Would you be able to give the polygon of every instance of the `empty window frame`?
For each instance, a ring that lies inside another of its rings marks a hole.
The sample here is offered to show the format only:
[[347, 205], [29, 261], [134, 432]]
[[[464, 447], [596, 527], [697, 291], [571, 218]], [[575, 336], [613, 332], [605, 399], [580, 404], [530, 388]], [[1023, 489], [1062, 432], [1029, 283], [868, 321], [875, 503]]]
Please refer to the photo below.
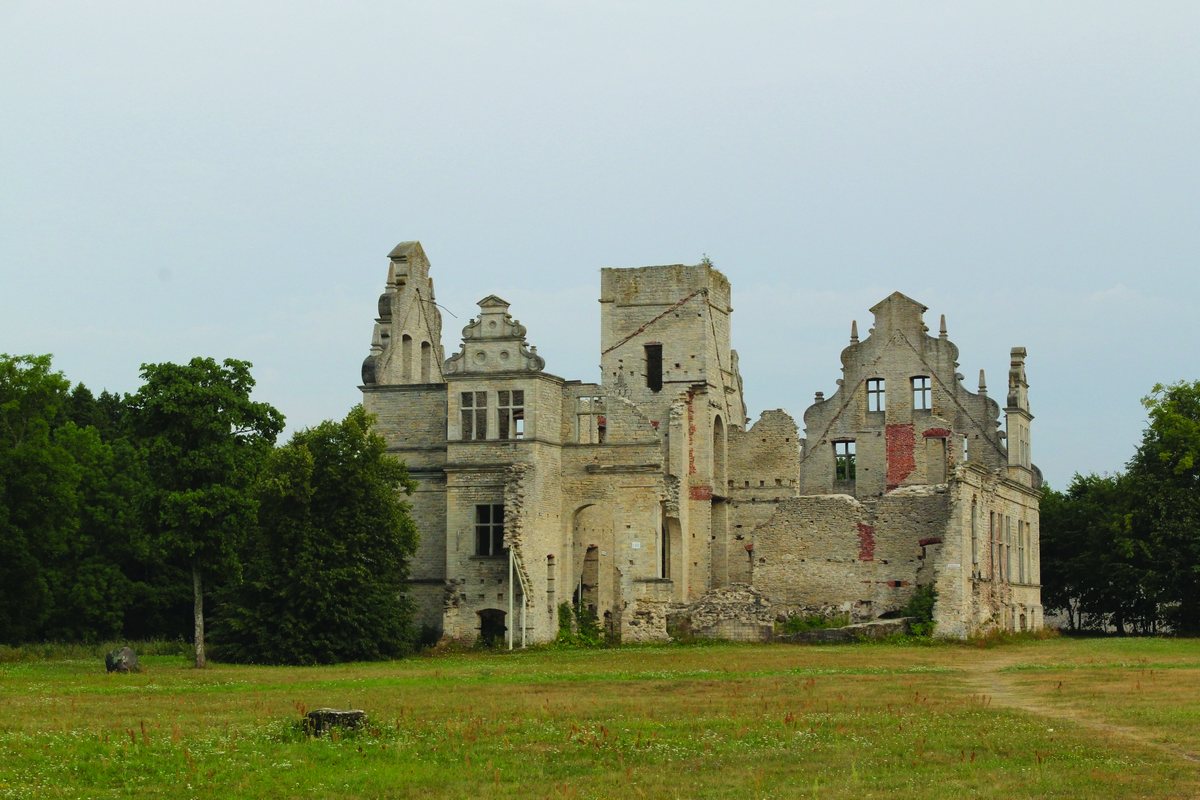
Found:
[[605, 398], [597, 396], [578, 397], [576, 409], [577, 431], [577, 441], [582, 444], [604, 444], [606, 440], [606, 427]]
[[1004, 579], [1008, 582], [1012, 582], [1012, 532], [1011, 517], [1006, 515], [1004, 519], [1005, 520], [1004, 543], [1004, 557], [1003, 561], [1004, 573]]
[[663, 385], [663, 371], [662, 344], [648, 344], [644, 346], [645, 356], [645, 366], [646, 386], [652, 391], [657, 392], [661, 390]]
[[854, 481], [856, 473], [855, 456], [855, 442], [851, 440], [837, 441], [833, 442], [835, 461], [835, 481]]
[[997, 567], [998, 563], [997, 548], [997, 543], [998, 533], [996, 512], [993, 511], [989, 513], [989, 566], [990, 576], [992, 580], [997, 580]]
[[973, 572], [978, 573], [979, 555], [978, 532], [978, 512], [977, 501], [973, 498], [971, 506], [970, 529]]
[[931, 409], [931, 381], [929, 377], [923, 376], [912, 377], [913, 407], [914, 410], [927, 410]]
[[487, 392], [461, 392], [461, 404], [462, 441], [479, 440], [487, 439]]
[[1018, 582], [1023, 584], [1026, 583], [1025, 556], [1026, 552], [1025, 539], [1025, 524], [1023, 520], [1018, 520], [1017, 532], [1018, 564]]
[[475, 554], [479, 556], [499, 556], [503, 554], [504, 522], [504, 506], [500, 504], [483, 504], [475, 506]]
[[884, 411], [886, 407], [885, 394], [885, 383], [884, 379], [867, 379], [867, 407], [868, 411]]
[[523, 439], [525, 414], [524, 407], [524, 390], [501, 390], [497, 392], [498, 434], [498, 439]]

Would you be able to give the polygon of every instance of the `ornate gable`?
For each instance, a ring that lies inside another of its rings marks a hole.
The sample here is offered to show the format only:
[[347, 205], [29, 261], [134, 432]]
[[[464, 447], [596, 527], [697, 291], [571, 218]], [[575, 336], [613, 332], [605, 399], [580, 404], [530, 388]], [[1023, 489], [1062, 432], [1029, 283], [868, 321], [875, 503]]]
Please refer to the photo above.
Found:
[[478, 302], [482, 313], [463, 328], [463, 342], [460, 352], [445, 361], [443, 374], [456, 375], [519, 372], [539, 372], [544, 369], [545, 361], [536, 353], [536, 347], [529, 347], [525, 340], [526, 328], [508, 314], [509, 303], [494, 295], [490, 295]]

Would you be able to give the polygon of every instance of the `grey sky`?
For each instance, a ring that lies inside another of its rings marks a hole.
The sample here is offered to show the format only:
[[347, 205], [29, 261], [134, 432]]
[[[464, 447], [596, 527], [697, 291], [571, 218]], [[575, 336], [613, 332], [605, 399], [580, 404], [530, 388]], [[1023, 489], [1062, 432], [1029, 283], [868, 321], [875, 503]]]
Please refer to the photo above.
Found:
[[258, 392], [287, 415], [292, 429], [344, 414], [354, 402], [389, 250], [400, 240], [420, 239], [432, 261], [439, 302], [448, 307], [444, 345], [452, 352], [477, 300], [493, 292], [507, 299], [555, 375], [598, 380], [599, 268], [698, 261], [705, 252], [734, 284], [734, 333], [752, 414], [782, 406], [799, 416], [817, 391], [832, 392], [852, 319], [868, 327], [870, 305], [897, 289], [927, 304], [931, 329], [944, 312], [970, 388], [985, 367], [993, 396], [1003, 395], [1010, 346], [1028, 347], [1035, 460], [1060, 488], [1074, 472], [1119, 470], [1140, 438], [1145, 416], [1138, 402], [1155, 382], [1200, 378], [1200, 340], [1186, 320], [1197, 318], [1200, 244], [1200, 7], [1193, 3], [428, 3], [30, 3], [7, 1], [0, 15], [0, 352], [55, 354], [56, 366], [94, 389], [135, 390], [140, 363], [207, 355], [253, 360]]

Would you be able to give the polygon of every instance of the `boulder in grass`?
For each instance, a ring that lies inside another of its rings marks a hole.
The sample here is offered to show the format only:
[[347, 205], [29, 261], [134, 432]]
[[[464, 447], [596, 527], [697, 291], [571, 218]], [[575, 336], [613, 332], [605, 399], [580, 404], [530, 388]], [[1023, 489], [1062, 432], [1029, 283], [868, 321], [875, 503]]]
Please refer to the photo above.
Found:
[[140, 672], [140, 665], [135, 653], [130, 647], [122, 647], [113, 650], [105, 655], [106, 668], [108, 673], [117, 672], [121, 673]]
[[304, 722], [305, 731], [310, 735], [319, 736], [331, 728], [341, 728], [345, 730], [355, 730], [366, 723], [368, 718], [365, 712], [361, 710], [343, 710], [328, 708], [322, 708], [307, 712]]

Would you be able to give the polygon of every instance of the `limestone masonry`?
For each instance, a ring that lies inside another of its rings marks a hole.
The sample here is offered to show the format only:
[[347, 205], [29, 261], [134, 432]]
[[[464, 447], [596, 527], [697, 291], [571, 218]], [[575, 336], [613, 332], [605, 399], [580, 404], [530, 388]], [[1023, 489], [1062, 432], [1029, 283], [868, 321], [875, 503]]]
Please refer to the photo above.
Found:
[[872, 307], [875, 322], [861, 341], [854, 322], [836, 391], [815, 401], [803, 414], [804, 433], [783, 410], [765, 411], [752, 426], [746, 413], [736, 351], [730, 349], [730, 283], [709, 264], [601, 270], [602, 384], [589, 384], [552, 375], [501, 298], [486, 296], [455, 353], [445, 358], [429, 263], [419, 243], [407, 241], [393, 249], [369, 354], [362, 366], [364, 402], [394, 456], [404, 461], [420, 486], [411, 501], [421, 540], [411, 574], [420, 622], [459, 639], [505, 636], [510, 646], [554, 640], [561, 603], [594, 609], [604, 630], [627, 641], [666, 640], [670, 624], [700, 635], [749, 640], [770, 639], [774, 621], [792, 614], [846, 615], [863, 622], [902, 610], [919, 584], [937, 585], [937, 633], [957, 637], [996, 628], [1016, 630], [1041, 628], [1038, 504], [1041, 475], [1032, 462], [1024, 348], [1012, 348], [1003, 432], [998, 402], [988, 396], [982, 371], [976, 393], [965, 388], [944, 322], [935, 338], [922, 320], [926, 307], [897, 292]]

